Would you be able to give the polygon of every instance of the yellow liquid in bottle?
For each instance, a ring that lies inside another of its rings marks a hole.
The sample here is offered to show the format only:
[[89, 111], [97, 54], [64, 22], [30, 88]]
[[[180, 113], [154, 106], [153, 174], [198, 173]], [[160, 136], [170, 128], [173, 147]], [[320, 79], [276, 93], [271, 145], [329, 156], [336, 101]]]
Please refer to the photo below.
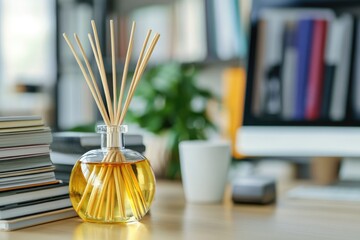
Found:
[[133, 161], [124, 163], [120, 162], [85, 163], [80, 161], [77, 162], [72, 171], [69, 184], [70, 198], [74, 208], [82, 219], [90, 222], [113, 223], [139, 221], [148, 211], [154, 197], [155, 189], [155, 180], [152, 169], [147, 159]]

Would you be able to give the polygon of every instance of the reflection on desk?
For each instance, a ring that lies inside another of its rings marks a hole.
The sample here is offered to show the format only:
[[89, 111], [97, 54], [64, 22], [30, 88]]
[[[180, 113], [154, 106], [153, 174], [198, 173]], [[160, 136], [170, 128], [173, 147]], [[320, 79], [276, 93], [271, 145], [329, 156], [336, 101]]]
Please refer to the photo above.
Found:
[[142, 223], [134, 223], [126, 225], [122, 224], [114, 225], [116, 224], [96, 224], [84, 222], [79, 224], [76, 228], [73, 235], [73, 239], [79, 240], [98, 239], [100, 240], [105, 239], [112, 239], [116, 240], [127, 239], [145, 239], [149, 238], [150, 234], [146, 226]]
[[67, 240], [118, 239], [122, 240], [127, 239], [135, 240], [152, 239], [158, 240], [165, 239], [259, 239], [292, 239], [314, 239], [318, 240], [325, 239], [358, 239], [360, 232], [359, 224], [360, 220], [360, 206], [356, 204], [350, 204], [288, 199], [284, 193], [288, 188], [279, 186], [280, 194], [277, 204], [264, 206], [258, 205], [235, 205], [231, 202], [230, 189], [226, 192], [224, 204], [185, 204], [182, 188], [180, 182], [170, 182], [158, 181], [156, 196], [150, 213], [139, 223], [127, 225], [102, 225], [82, 222], [78, 217], [28, 228], [13, 232], [0, 232], [0, 240], [14, 239], [19, 240], [25, 239], [48, 240]]

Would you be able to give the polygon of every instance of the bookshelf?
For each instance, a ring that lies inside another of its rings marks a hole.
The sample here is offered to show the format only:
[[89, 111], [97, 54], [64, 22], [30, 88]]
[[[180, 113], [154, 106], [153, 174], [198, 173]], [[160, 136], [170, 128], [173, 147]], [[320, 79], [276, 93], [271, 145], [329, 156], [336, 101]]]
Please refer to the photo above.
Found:
[[[149, 27], [161, 34], [159, 45], [154, 54], [149, 65], [163, 64], [169, 61], [175, 61], [187, 65], [197, 65], [200, 69], [218, 67], [222, 68], [237, 66], [243, 66], [247, 49], [245, 24], [241, 21], [243, 12], [250, 6], [238, 0], [233, 0], [224, 2], [217, 0], [176, 0], [167, 1], [163, 0], [107, 1], [85, 0], [57, 0], [58, 26], [58, 60], [59, 66], [57, 87], [58, 91], [57, 111], [58, 117], [57, 128], [66, 129], [77, 123], [86, 123], [96, 118], [96, 112], [89, 108], [86, 113], [74, 105], [70, 107], [74, 119], [61, 119], [62, 111], [70, 111], [64, 106], [61, 94], [64, 76], [69, 76], [68, 78], [78, 78], [82, 80], [78, 73], [77, 65], [61, 36], [62, 32], [72, 33], [77, 32], [81, 40], [86, 38], [86, 33], [91, 32], [90, 19], [94, 18], [98, 28], [102, 27], [100, 35], [106, 70], [110, 74], [111, 68], [110, 45], [108, 19], [114, 19], [116, 27], [117, 45], [117, 68], [120, 75], [125, 57], [130, 30], [131, 21], [135, 20], [137, 24], [133, 54], [138, 55], [146, 32]], [[90, 47], [85, 45], [87, 55], [92, 56]], [[91, 102], [88, 96], [84, 96], [84, 102]], [[77, 87], [83, 88], [80, 82]], [[73, 84], [68, 83], [67, 89]], [[83, 112], [81, 118], [79, 112]]]

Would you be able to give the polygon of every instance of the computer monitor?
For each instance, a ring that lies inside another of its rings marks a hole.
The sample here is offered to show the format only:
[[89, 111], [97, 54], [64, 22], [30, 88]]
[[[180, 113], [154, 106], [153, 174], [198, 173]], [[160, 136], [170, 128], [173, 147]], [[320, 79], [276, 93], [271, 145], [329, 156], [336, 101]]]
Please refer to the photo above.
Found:
[[355, 0], [301, 0], [253, 0], [250, 33], [250, 47], [247, 70], [247, 80], [243, 126], [237, 130], [237, 150], [241, 153], [248, 156], [294, 156], [309, 157], [324, 156], [335, 157], [360, 156], [360, 66], [360, 10], [360, 2]]

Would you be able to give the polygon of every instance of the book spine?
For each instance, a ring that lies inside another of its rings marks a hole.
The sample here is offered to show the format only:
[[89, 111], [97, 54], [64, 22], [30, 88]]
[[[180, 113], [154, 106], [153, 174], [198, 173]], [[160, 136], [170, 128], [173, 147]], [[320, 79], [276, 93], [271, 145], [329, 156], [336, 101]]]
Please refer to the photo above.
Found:
[[347, 97], [349, 85], [351, 58], [352, 44], [353, 24], [353, 18], [349, 13], [340, 17], [340, 26], [339, 37], [341, 38], [341, 42], [338, 46], [340, 52], [338, 66], [335, 73], [330, 110], [330, 116], [331, 120], [336, 121], [342, 121], [345, 117], [346, 111]]
[[328, 23], [328, 31], [326, 45], [325, 58], [325, 62], [323, 90], [323, 97], [321, 107], [321, 118], [325, 120], [329, 119], [329, 115], [331, 103], [332, 93], [335, 74], [339, 60], [340, 51], [339, 50], [340, 40], [341, 38], [339, 30], [339, 21], [336, 19]]
[[277, 117], [280, 115], [281, 111], [281, 64], [283, 56], [283, 40], [284, 28], [285, 26], [283, 21], [273, 15], [268, 17], [268, 25], [266, 37], [265, 69], [264, 70], [265, 79], [264, 83], [265, 93], [264, 111], [267, 116], [272, 117]]
[[282, 118], [286, 120], [291, 120], [296, 112], [294, 112], [295, 106], [295, 85], [297, 52], [296, 49], [296, 38], [297, 40], [296, 34], [297, 32], [296, 27], [297, 27], [295, 22], [288, 22], [284, 34], [284, 54], [282, 70], [282, 114]]
[[205, 7], [206, 25], [206, 29], [207, 49], [207, 58], [211, 59], [215, 59], [217, 58], [216, 47], [217, 43], [216, 42], [215, 23], [214, 12], [214, 0], [205, 0]]
[[353, 83], [354, 85], [352, 94], [353, 98], [352, 99], [352, 103], [354, 115], [356, 119], [360, 119], [360, 66], [360, 19], [357, 19], [356, 34], [356, 39], [355, 45], [356, 43], [355, 51], [354, 64], [355, 68], [354, 69]]
[[295, 114], [294, 119], [299, 120], [303, 120], [305, 113], [305, 101], [307, 97], [307, 93], [306, 93], [308, 81], [309, 64], [311, 47], [313, 20], [309, 19], [301, 19], [298, 23], [298, 34], [297, 32], [298, 39], [298, 43], [297, 47], [298, 53], [297, 72], [296, 83], [296, 95], [295, 110]]
[[264, 20], [259, 20], [257, 24], [257, 28], [256, 57], [255, 69], [254, 80], [254, 86], [252, 96], [252, 114], [257, 117], [260, 117], [262, 113], [263, 106], [264, 90], [263, 91], [264, 86], [263, 82], [264, 60], [266, 44], [266, 34], [267, 22]]
[[320, 111], [323, 91], [324, 65], [324, 56], [326, 39], [327, 29], [327, 20], [315, 20], [313, 25], [312, 48], [311, 52], [309, 72], [308, 83], [306, 109], [306, 120], [315, 120], [319, 118], [321, 110]]

